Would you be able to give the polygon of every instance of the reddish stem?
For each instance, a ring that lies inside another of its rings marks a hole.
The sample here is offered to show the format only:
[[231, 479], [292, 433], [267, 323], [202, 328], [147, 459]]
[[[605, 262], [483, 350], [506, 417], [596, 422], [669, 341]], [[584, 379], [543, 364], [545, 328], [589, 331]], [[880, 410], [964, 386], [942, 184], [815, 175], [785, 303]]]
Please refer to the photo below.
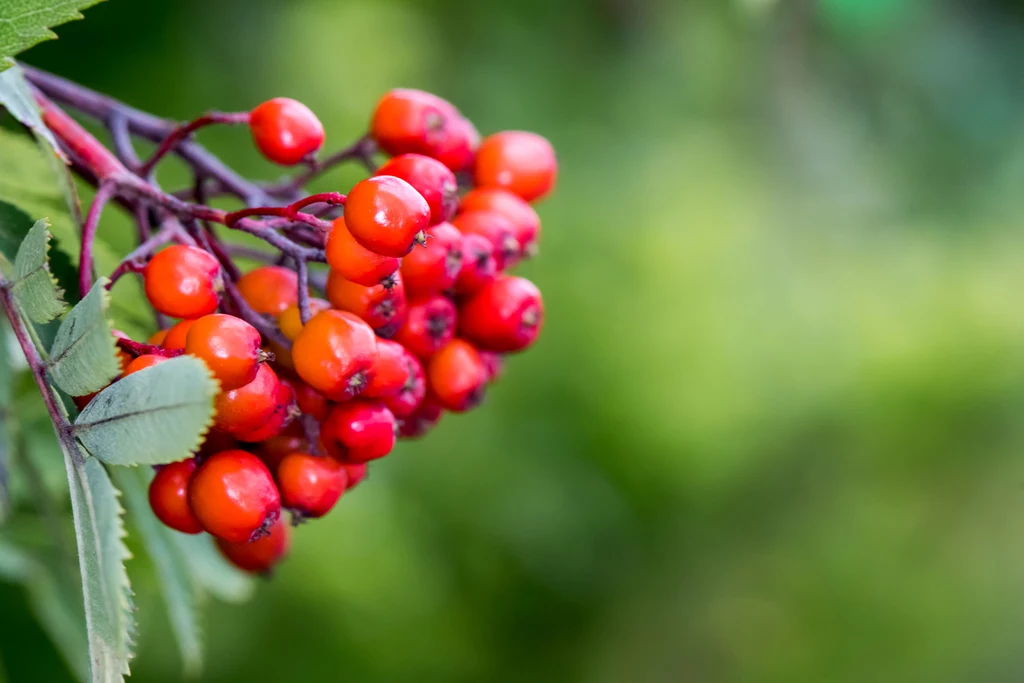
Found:
[[176, 127], [165, 137], [154, 154], [139, 168], [139, 176], [148, 177], [157, 163], [180, 143], [186, 139], [196, 130], [210, 125], [221, 124], [233, 125], [238, 124], [247, 124], [249, 120], [249, 112], [226, 113], [220, 112], [210, 112], [191, 121]]
[[165, 349], [159, 346], [137, 342], [126, 338], [117, 338], [116, 342], [119, 348], [135, 356], [148, 355], [156, 355], [171, 358], [183, 355], [184, 351], [181, 349]]
[[35, 98], [41, 110], [44, 124], [67, 145], [72, 153], [95, 173], [100, 183], [111, 177], [128, 172], [125, 166], [105, 147], [74, 120], [50, 101], [37, 92]]
[[115, 194], [116, 188], [111, 182], [103, 181], [99, 186], [93, 202], [83, 223], [82, 228], [79, 275], [80, 296], [84, 297], [91, 290], [93, 275], [92, 254], [95, 235], [104, 206]]
[[343, 206], [346, 200], [346, 195], [336, 192], [325, 192], [311, 195], [295, 202], [286, 207], [286, 212], [285, 217], [294, 220], [300, 209], [312, 204], [321, 203], [333, 206]]

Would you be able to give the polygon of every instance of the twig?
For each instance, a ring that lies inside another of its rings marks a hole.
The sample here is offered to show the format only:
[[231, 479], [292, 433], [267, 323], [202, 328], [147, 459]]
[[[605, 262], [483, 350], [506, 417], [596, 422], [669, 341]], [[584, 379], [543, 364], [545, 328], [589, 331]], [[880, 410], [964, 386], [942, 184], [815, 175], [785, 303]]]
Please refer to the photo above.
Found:
[[248, 112], [232, 113], [210, 112], [187, 123], [175, 126], [161, 142], [158, 148], [154, 153], [139, 169], [138, 174], [143, 177], [148, 178], [159, 161], [176, 147], [180, 143], [186, 140], [195, 131], [203, 127], [216, 124], [237, 124], [248, 123], [249, 117]]
[[93, 245], [101, 214], [106, 204], [115, 194], [116, 188], [113, 183], [101, 181], [91, 206], [87, 214], [82, 227], [79, 273], [80, 296], [84, 297], [91, 290], [93, 276], [92, 269], [92, 260]]

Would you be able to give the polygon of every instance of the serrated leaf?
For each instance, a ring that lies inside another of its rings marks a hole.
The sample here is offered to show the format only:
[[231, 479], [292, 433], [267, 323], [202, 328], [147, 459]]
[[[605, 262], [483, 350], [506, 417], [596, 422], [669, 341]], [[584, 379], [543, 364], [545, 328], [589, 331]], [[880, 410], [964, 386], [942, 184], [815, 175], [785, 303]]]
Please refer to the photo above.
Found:
[[[24, 125], [30, 128], [37, 137], [43, 140], [63, 162], [67, 161], [65, 156], [57, 144], [51, 132], [43, 123], [38, 106], [20, 68], [16, 66], [0, 73], [0, 105], [6, 108], [8, 112]], [[4, 2], [0, 0], [0, 8]]]
[[65, 449], [65, 460], [68, 473], [83, 589], [91, 666], [92, 683], [123, 682], [123, 676], [129, 674], [128, 663], [132, 656], [134, 624], [130, 584], [124, 562], [131, 557], [124, 543], [123, 509], [119, 501], [119, 493], [112, 483], [103, 465], [93, 457], [78, 463], [73, 455]]
[[18, 250], [34, 224], [33, 220], [26, 213], [16, 206], [5, 201], [0, 201], [0, 252], [9, 262], [14, 263]]
[[58, 288], [48, 268], [49, 233], [47, 220], [43, 219], [36, 222], [22, 243], [15, 261], [15, 277], [12, 287], [12, 291], [23, 311], [32, 321], [42, 324], [54, 319], [64, 311], [64, 304], [61, 298], [62, 293]]
[[219, 388], [203, 361], [192, 357], [180, 356], [125, 377], [98, 394], [79, 415], [73, 427], [74, 434], [90, 453], [107, 463], [116, 465], [161, 464], [180, 460], [199, 447], [201, 439], [212, 423], [214, 412], [213, 399]]
[[37, 44], [58, 37], [50, 29], [66, 22], [83, 18], [80, 11], [97, 4], [102, 0], [0, 0], [0, 70], [5, 69], [4, 61]]
[[223, 601], [235, 603], [243, 602], [251, 597], [255, 587], [252, 577], [229, 564], [216, 548], [213, 539], [207, 534], [192, 535], [182, 534], [174, 534], [173, 540], [186, 561], [195, 583], [205, 592]]
[[167, 527], [156, 518], [148, 502], [147, 489], [153, 473], [145, 469], [120, 467], [112, 469], [112, 475], [125, 497], [126, 504], [145, 547], [155, 567], [174, 634], [178, 643], [186, 676], [197, 676], [202, 668], [201, 632], [199, 621], [199, 602], [200, 596], [185, 559], [172, 537], [184, 535]]
[[105, 288], [106, 278], [101, 278], [86, 296], [72, 308], [61, 324], [46, 362], [48, 376], [58, 387], [72, 396], [82, 396], [100, 390], [119, 374], [120, 368], [115, 352], [115, 343], [106, 315], [109, 304], [109, 294]]

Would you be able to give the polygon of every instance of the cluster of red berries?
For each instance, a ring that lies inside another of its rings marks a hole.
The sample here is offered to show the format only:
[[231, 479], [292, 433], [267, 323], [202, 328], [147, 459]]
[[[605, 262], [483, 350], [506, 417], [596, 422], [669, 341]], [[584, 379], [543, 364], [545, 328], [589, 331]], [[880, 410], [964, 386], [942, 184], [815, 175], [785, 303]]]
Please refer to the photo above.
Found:
[[[324, 243], [330, 270], [324, 299], [309, 299], [309, 321], [301, 321], [297, 272], [281, 266], [262, 266], [238, 278], [236, 288], [255, 313], [272, 318], [292, 348], [266, 342], [252, 325], [236, 316], [218, 313], [224, 274], [216, 256], [195, 246], [175, 245], [154, 254], [143, 271], [146, 296], [157, 311], [182, 320], [152, 337], [148, 343], [200, 358], [220, 383], [213, 428], [195, 457], [160, 467], [148, 491], [153, 511], [167, 526], [185, 533], [210, 532], [229, 561], [250, 572], [268, 571], [288, 550], [290, 529], [280, 520], [282, 507], [290, 511], [294, 521], [321, 517], [366, 476], [367, 462], [389, 454], [397, 438], [422, 436], [446, 411], [463, 412], [480, 403], [485, 387], [500, 374], [503, 355], [524, 350], [534, 342], [542, 326], [543, 304], [536, 285], [507, 271], [535, 253], [541, 223], [530, 202], [543, 198], [554, 186], [558, 166], [551, 146], [543, 137], [527, 132], [500, 132], [481, 141], [473, 125], [445, 100], [418, 90], [395, 90], [382, 97], [373, 116], [370, 135], [391, 159], [352, 188]], [[323, 144], [323, 129], [315, 115], [299, 102], [278, 99], [262, 104], [249, 114], [256, 146], [272, 161], [291, 165], [307, 158]], [[166, 360], [166, 356], [150, 354], [124, 359], [124, 375]], [[471, 188], [460, 197], [456, 172], [471, 176]]]

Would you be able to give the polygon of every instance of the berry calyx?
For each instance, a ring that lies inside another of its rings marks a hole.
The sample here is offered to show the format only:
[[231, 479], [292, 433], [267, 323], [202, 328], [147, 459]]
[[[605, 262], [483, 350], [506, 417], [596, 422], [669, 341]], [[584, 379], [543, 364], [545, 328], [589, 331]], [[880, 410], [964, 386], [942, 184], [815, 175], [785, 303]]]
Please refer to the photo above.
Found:
[[410, 304], [405, 322], [392, 337], [420, 359], [428, 358], [454, 337], [457, 317], [456, 307], [449, 299], [438, 295], [415, 301]]
[[249, 123], [255, 145], [266, 158], [275, 163], [288, 166], [296, 164], [319, 149], [323, 143], [325, 135], [322, 124], [313, 112], [305, 105], [293, 99], [287, 98], [274, 98], [259, 105], [250, 112]]
[[515, 264], [521, 257], [520, 243], [516, 237], [516, 229], [512, 222], [503, 215], [493, 211], [467, 211], [458, 215], [452, 220], [452, 224], [464, 235], [479, 235], [488, 239], [494, 247], [494, 257], [497, 268], [502, 270]]
[[290, 306], [298, 303], [298, 279], [295, 271], [279, 266], [263, 266], [250, 271], [237, 280], [236, 286], [240, 294], [256, 313], [270, 315], [278, 315]]
[[456, 281], [455, 288], [456, 293], [460, 295], [470, 294], [478, 290], [495, 279], [499, 270], [494, 254], [494, 246], [489, 239], [481, 235], [469, 234], [463, 236], [463, 264]]
[[430, 155], [447, 139], [450, 122], [460, 117], [455, 107], [444, 99], [423, 91], [411, 89], [394, 89], [385, 94], [377, 104], [371, 120], [370, 133], [381, 149], [390, 154], [397, 155], [410, 152]]
[[509, 352], [520, 351], [530, 346], [536, 339], [542, 326], [544, 310], [540, 292], [534, 284], [524, 278], [506, 275], [500, 275], [460, 305], [459, 312], [459, 334], [485, 350], [497, 352]]
[[264, 536], [280, 515], [280, 498], [278, 490], [266, 465], [255, 456], [243, 450], [231, 450], [215, 454], [200, 465], [193, 474], [188, 487], [188, 500], [190, 508], [204, 530], [219, 538], [232, 543], [246, 543]]
[[343, 463], [354, 464], [364, 463], [387, 455], [394, 446], [396, 425], [394, 416], [381, 401], [358, 399], [334, 406], [322, 423], [320, 435], [321, 442], [330, 456]]
[[290, 547], [290, 538], [291, 530], [289, 526], [278, 518], [267, 530], [263, 536], [251, 542], [233, 543], [217, 538], [217, 545], [221, 553], [231, 564], [244, 571], [256, 574], [267, 574], [279, 562], [286, 556]]
[[430, 392], [444, 408], [457, 412], [463, 412], [475, 406], [482, 400], [485, 386], [489, 378], [488, 370], [475, 347], [470, 343], [461, 339], [454, 339], [432, 356], [427, 365], [427, 378]]
[[195, 459], [190, 458], [182, 461], [169, 463], [160, 467], [150, 484], [148, 492], [149, 503], [156, 517], [168, 527], [186, 534], [197, 534], [203, 530], [188, 504], [188, 485], [197, 466]]
[[435, 225], [448, 220], [453, 216], [458, 205], [458, 187], [456, 178], [453, 172], [441, 162], [433, 158], [419, 154], [402, 154], [384, 163], [374, 174], [378, 176], [393, 176], [408, 182], [426, 201], [430, 210], [430, 225]]
[[305, 453], [297, 452], [285, 456], [280, 462], [276, 470], [276, 478], [281, 496], [282, 506], [288, 509], [301, 518], [318, 518], [330, 511], [339, 500], [347, 485], [347, 474], [344, 465], [330, 457], [316, 456]]
[[343, 278], [364, 286], [372, 286], [391, 282], [389, 278], [399, 269], [400, 259], [389, 256], [383, 256], [364, 247], [353, 238], [346, 225], [343, 216], [334, 220], [326, 244], [326, 259], [331, 268], [339, 273]]
[[243, 386], [233, 390], [220, 392], [215, 399], [215, 425], [218, 430], [233, 435], [242, 435], [257, 429], [270, 420], [278, 406], [278, 395], [279, 379], [273, 369], [267, 364], [260, 364], [254, 379]]
[[[311, 416], [318, 421], [324, 418], [329, 408], [329, 403], [327, 398], [300, 379], [281, 380], [290, 385], [294, 393], [297, 406], [302, 414]], [[380, 351], [382, 340], [378, 340], [377, 344]]]
[[260, 348], [261, 340], [259, 332], [248, 323], [236, 317], [224, 314], [212, 314], [194, 321], [186, 335], [185, 353], [203, 360], [220, 384], [222, 391], [229, 391], [242, 387], [255, 379], [260, 363], [267, 357]]
[[402, 345], [388, 339], [378, 339], [377, 343], [378, 355], [374, 367], [373, 377], [363, 394], [366, 397], [386, 397], [398, 393], [405, 385], [409, 378], [409, 365], [406, 359], [408, 353]]
[[517, 195], [504, 189], [494, 188], [476, 188], [467, 193], [461, 200], [460, 209], [465, 212], [480, 211], [492, 211], [502, 215], [511, 222], [514, 228], [514, 234], [523, 255], [528, 257], [536, 254], [538, 250], [537, 244], [541, 225], [540, 218], [530, 204]]
[[398, 427], [400, 438], [418, 438], [423, 436], [439, 422], [444, 412], [443, 406], [433, 396], [427, 396], [416, 409], [416, 410], [406, 417], [398, 420]]
[[419, 233], [429, 226], [430, 208], [425, 199], [408, 182], [393, 176], [374, 176], [356, 184], [347, 196], [344, 212], [345, 223], [352, 237], [365, 248], [382, 256], [401, 257], [410, 251]]
[[454, 285], [462, 266], [463, 258], [463, 234], [450, 223], [444, 222], [427, 229], [427, 243], [424, 248], [415, 249], [402, 259], [401, 268], [402, 279], [411, 296], [422, 296], [435, 294], [448, 289]]
[[331, 400], [347, 400], [362, 392], [372, 378], [372, 371], [377, 355], [376, 338], [371, 328], [356, 316], [341, 311], [325, 310], [312, 317], [296, 338], [293, 345], [293, 357], [296, 371], [302, 380]]
[[493, 187], [505, 189], [528, 201], [540, 200], [553, 189], [557, 176], [557, 161], [553, 147], [547, 139], [535, 133], [522, 131], [504, 131], [484, 138], [477, 151], [474, 169], [474, 183], [480, 187]]
[[200, 248], [184, 245], [173, 245], [157, 253], [150, 259], [143, 272], [145, 294], [155, 309], [166, 315], [179, 318], [195, 318], [212, 313], [217, 309], [220, 293], [223, 287], [220, 266], [215, 257]]
[[403, 279], [399, 272], [394, 275], [392, 287], [378, 285], [367, 287], [344, 279], [334, 270], [329, 273], [326, 290], [327, 296], [334, 308], [352, 313], [362, 319], [381, 336], [390, 336], [406, 318], [407, 306]]

